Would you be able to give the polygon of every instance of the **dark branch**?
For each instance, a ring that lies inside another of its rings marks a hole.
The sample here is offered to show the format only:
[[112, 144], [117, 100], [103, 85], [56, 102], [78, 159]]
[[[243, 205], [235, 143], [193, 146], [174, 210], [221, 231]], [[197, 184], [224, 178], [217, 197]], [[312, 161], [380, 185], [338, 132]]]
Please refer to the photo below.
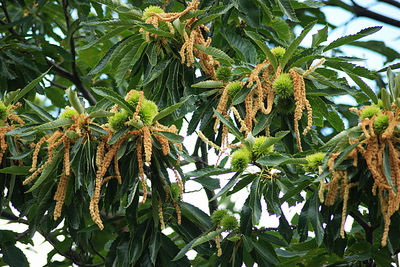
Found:
[[[1, 0], [1, 5], [2, 3], [1, 8], [2, 8], [6, 18], [9, 24], [10, 23], [12, 22], [8, 13], [8, 11], [6, 7], [6, 4], [4, 0]], [[18, 36], [18, 33], [11, 27], [9, 27], [8, 30], [11, 34]], [[0, 20], [0, 23], [4, 25], [8, 24], [4, 22], [5, 21]], [[17, 38], [24, 41], [24, 39], [19, 37]]]
[[379, 2], [383, 2], [389, 4], [398, 8], [400, 8], [400, 2], [392, 0], [379, 0]]
[[[365, 8], [352, 1], [352, 5], [349, 5], [341, 1], [335, 0], [326, 0], [328, 1], [324, 1], [324, 4], [332, 6], [336, 6], [346, 10], [352, 13], [358, 17], [366, 17], [385, 23], [396, 27], [400, 27], [400, 21], [380, 14], [376, 13]], [[382, 1], [385, 2], [392, 2], [394, 3], [396, 1], [386, 0]]]
[[[73, 37], [74, 32], [71, 32], [71, 36], [69, 37], [69, 41], [72, 58], [71, 67], [72, 71], [72, 75], [71, 73], [73, 79], [71, 81], [75, 84], [77, 88], [82, 94], [89, 102], [92, 106], [96, 104], [96, 100], [86, 87], [82, 82], [79, 76], [76, 65], [76, 55], [75, 44], [75, 40]], [[68, 0], [63, 0], [62, 2], [65, 20], [66, 22], [67, 32], [69, 32], [70, 28], [70, 16], [68, 10]]]
[[364, 220], [364, 218], [355, 212], [350, 210], [349, 215], [353, 217], [355, 221], [357, 221], [364, 230], [366, 234], [366, 241], [372, 244], [373, 240], [373, 233], [374, 227], [371, 226], [368, 222]]

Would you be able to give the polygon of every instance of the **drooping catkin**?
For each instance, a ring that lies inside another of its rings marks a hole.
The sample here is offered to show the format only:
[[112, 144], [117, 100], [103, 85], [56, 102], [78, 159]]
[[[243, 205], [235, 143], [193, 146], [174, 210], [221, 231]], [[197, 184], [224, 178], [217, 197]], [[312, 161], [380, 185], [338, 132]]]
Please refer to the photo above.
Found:
[[70, 140], [68, 138], [64, 138], [63, 140], [64, 150], [64, 158], [63, 160], [65, 173], [68, 177], [70, 174], [70, 155], [69, 151], [70, 147]]
[[145, 203], [147, 196], [147, 188], [144, 174], [142, 150], [142, 143], [140, 139], [141, 138], [138, 138], [137, 145], [137, 158], [138, 162], [139, 176], [141, 180], [143, 190], [143, 194], [142, 203]]
[[53, 214], [54, 220], [57, 220], [61, 215], [62, 206], [63, 206], [66, 194], [66, 191], [68, 183], [70, 176], [65, 173], [64, 173], [61, 178], [58, 185], [57, 190], [54, 196], [54, 200], [56, 200], [56, 205], [54, 211], [54, 216]]
[[160, 225], [162, 231], [163, 230], [165, 229], [165, 226], [163, 214], [162, 202], [161, 199], [158, 202], [158, 213], [160, 221]]
[[141, 109], [142, 103], [143, 103], [144, 95], [143, 91], [139, 91], [138, 94], [139, 92], [139, 97], [137, 106], [136, 107], [135, 114], [134, 112], [133, 117], [135, 120], [138, 116]]
[[41, 138], [35, 146], [35, 148], [32, 157], [32, 166], [29, 172], [32, 172], [36, 170], [37, 164], [38, 155], [40, 151], [41, 146], [48, 138], [48, 136], [46, 135]]
[[219, 258], [222, 254], [222, 250], [220, 242], [220, 237], [221, 236], [217, 235], [215, 241], [216, 241], [217, 255]]
[[172, 205], [173, 205], [176, 211], [177, 215], [177, 221], [178, 225], [181, 225], [181, 212], [179, 204], [175, 201], [172, 201]]
[[146, 126], [145, 126], [142, 128], [143, 132], [143, 143], [145, 155], [145, 159], [146, 163], [151, 164], [152, 148], [152, 139], [149, 128]]

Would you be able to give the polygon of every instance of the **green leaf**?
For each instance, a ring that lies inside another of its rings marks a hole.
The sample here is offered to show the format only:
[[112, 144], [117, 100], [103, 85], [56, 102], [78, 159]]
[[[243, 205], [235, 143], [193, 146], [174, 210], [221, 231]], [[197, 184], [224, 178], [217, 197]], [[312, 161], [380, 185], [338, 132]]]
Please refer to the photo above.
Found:
[[255, 178], [251, 186], [250, 190], [250, 194], [249, 207], [251, 208], [252, 212], [252, 224], [258, 226], [262, 211], [261, 209], [261, 205], [260, 200], [261, 202], [260, 193], [261, 195], [260, 188], [261, 188], [260, 183], [260, 177], [256, 177], [258, 178]]
[[254, 32], [244, 30], [247, 36], [251, 38], [260, 48], [264, 53], [266, 56], [270, 61], [274, 69], [277, 69], [278, 65], [278, 62], [275, 56], [274, 56], [269, 48], [261, 38], [261, 36]]
[[335, 161], [333, 167], [333, 169], [336, 169], [347, 157], [360, 142], [356, 142], [356, 143], [349, 146], [345, 149], [343, 151], [338, 157]]
[[150, 75], [147, 76], [144, 80], [142, 84], [142, 86], [144, 86], [155, 80], [157, 78], [166, 70], [168, 66], [171, 61], [171, 59], [168, 59], [158, 63], [152, 70]]
[[240, 140], [242, 139], [242, 135], [239, 130], [233, 123], [230, 119], [227, 119], [223, 116], [217, 111], [213, 108], [213, 110], [216, 115], [224, 125], [226, 125], [230, 131], [234, 136]]
[[87, 44], [81, 47], [78, 47], [76, 50], [78, 51], [87, 49], [99, 43], [105, 42], [116, 35], [117, 35], [130, 28], [129, 26], [123, 26], [112, 29], [107, 32], [102, 36], [99, 38], [95, 39]]
[[193, 29], [201, 25], [213, 20], [218, 17], [219, 17], [229, 11], [233, 6], [233, 4], [231, 3], [227, 5], [226, 5], [213, 9], [209, 12], [198, 17], [198, 20], [190, 27]]
[[320, 218], [319, 205], [318, 196], [318, 192], [314, 192], [314, 193], [310, 200], [310, 205], [308, 211], [308, 216], [312, 226], [314, 230], [316, 241], [318, 245], [321, 245], [323, 241], [324, 231]]
[[[128, 52], [124, 54], [124, 55], [118, 66], [117, 71], [115, 75], [115, 78], [117, 82], [117, 85], [120, 86], [124, 79], [128, 70], [132, 67], [131, 66], [135, 65], [142, 55], [144, 50], [146, 47], [148, 43], [146, 42], [142, 42], [138, 49], [135, 42], [132, 46]], [[125, 50], [120, 51], [125, 52]]]
[[160, 132], [155, 132], [155, 134], [162, 136], [166, 138], [170, 141], [174, 143], [182, 143], [184, 139], [182, 136], [169, 132], [168, 132], [158, 131]]
[[308, 161], [306, 159], [302, 158], [290, 158], [290, 157], [278, 154], [269, 154], [257, 160], [256, 162], [262, 165], [267, 166], [276, 166], [290, 164], [306, 164]]
[[93, 91], [97, 94], [104, 97], [109, 100], [118, 105], [126, 110], [131, 114], [134, 114], [135, 110], [129, 103], [124, 100], [124, 98], [117, 93], [107, 88], [103, 87], [92, 87]]
[[84, 114], [85, 112], [85, 108], [83, 107], [81, 102], [78, 97], [76, 92], [71, 89], [73, 88], [69, 87], [66, 91], [69, 101], [73, 108], [80, 114]]
[[391, 169], [390, 164], [389, 149], [388, 144], [386, 144], [383, 153], [383, 169], [385, 176], [386, 179], [392, 189], [392, 190], [396, 195], [397, 193], [397, 191], [394, 185], [393, 185]]
[[[9, 103], [15, 103], [19, 101], [19, 99], [20, 99], [28, 93], [38, 84], [42, 81], [42, 80], [47, 74], [51, 69], [51, 68], [45, 72], [31, 82], [27, 85], [16, 95], [14, 99], [10, 99], [7, 101], [12, 101]], [[5, 105], [7, 105], [6, 102]]]
[[346, 73], [352, 78], [352, 79], [360, 88], [366, 95], [368, 95], [371, 100], [376, 104], [378, 103], [378, 99], [374, 92], [371, 89], [368, 85], [357, 76], [349, 72]]
[[149, 245], [149, 249], [151, 262], [152, 262], [154, 266], [156, 262], [157, 255], [161, 246], [161, 240], [160, 242], [161, 236], [161, 234], [159, 230], [158, 229], [154, 229], [151, 235]]
[[288, 41], [290, 38], [290, 32], [291, 34], [290, 26], [283, 20], [279, 18], [274, 18], [271, 22], [269, 26], [271, 26], [278, 34], [279, 38], [280, 38], [283, 40]]
[[223, 87], [224, 85], [224, 83], [220, 81], [208, 80], [206, 81], [202, 81], [191, 85], [191, 87], [200, 88], [214, 88]]
[[93, 123], [89, 124], [89, 127], [91, 130], [103, 135], [108, 135], [108, 132], [102, 128], [98, 126], [95, 124], [91, 124]]
[[194, 47], [204, 53], [212, 56], [215, 58], [220, 59], [226, 61], [230, 66], [230, 63], [234, 62], [234, 60], [226, 54], [226, 53], [219, 49], [211, 46], [207, 47], [202, 45], [196, 44], [194, 44]]
[[264, 259], [270, 263], [275, 265], [280, 263], [277, 257], [273, 251], [271, 251], [267, 248], [262, 246], [260, 243], [253, 240], [250, 241], [252, 241], [252, 245], [257, 254], [258, 254]]
[[153, 118], [153, 122], [155, 122], [167, 116], [172, 113], [180, 107], [188, 100], [189, 100], [190, 96], [184, 98], [181, 102], [177, 103], [162, 110]]
[[33, 103], [28, 100], [25, 100], [25, 101], [36, 114], [41, 118], [46, 121], [50, 122], [54, 120], [53, 116], [49, 113], [39, 106]]
[[286, 15], [288, 19], [294, 22], [299, 22], [299, 21], [296, 16], [295, 12], [291, 5], [290, 0], [275, 0], [277, 1], [280, 8], [284, 14], [285, 15]]
[[343, 45], [348, 44], [359, 39], [374, 33], [378, 31], [383, 27], [381, 26], [376, 26], [374, 27], [370, 27], [362, 30], [356, 34], [352, 35], [349, 35], [339, 38], [336, 40], [332, 42], [327, 46], [325, 47], [323, 51], [325, 52], [332, 49], [336, 48]]
[[93, 111], [88, 115], [91, 119], [96, 118], [100, 118], [112, 116], [114, 115], [114, 113], [104, 110], [97, 110]]
[[136, 20], [128, 19], [106, 19], [102, 20], [95, 20], [83, 22], [82, 25], [91, 26], [128, 26], [132, 27], [132, 25], [136, 25], [137, 21]]
[[225, 194], [228, 190], [234, 186], [237, 180], [241, 177], [241, 173], [239, 172], [240, 173], [236, 173], [222, 189], [211, 199], [208, 201], [212, 201]]
[[395, 74], [392, 72], [391, 68], [388, 68], [387, 70], [388, 86], [391, 93], [392, 99], [396, 99], [400, 96], [398, 94], [395, 80], [396, 78]]
[[392, 102], [391, 97], [385, 88], [381, 88], [380, 93], [381, 93], [381, 97], [383, 104], [384, 109], [387, 110], [391, 110], [391, 108]]
[[321, 43], [327, 40], [328, 34], [328, 26], [327, 24], [324, 28], [320, 29], [317, 33], [312, 36], [312, 47], [316, 47]]
[[104, 4], [113, 9], [117, 12], [119, 13], [123, 13], [135, 16], [139, 18], [143, 17], [142, 16], [142, 11], [131, 6], [126, 4], [126, 3], [119, 0], [95, 0], [96, 2]]
[[0, 173], [7, 174], [24, 175], [28, 174], [29, 172], [30, 167], [28, 166], [10, 166], [2, 169], [0, 169]]
[[88, 74], [89, 75], [93, 75], [98, 73], [104, 69], [116, 50], [116, 49], [126, 41], [135, 35], [131, 35], [127, 37], [126, 37], [112, 46], [100, 60], [96, 65]]
[[137, 21], [135, 21], [135, 24], [139, 26], [145, 31], [157, 35], [155, 36], [160, 36], [170, 38], [174, 38], [174, 36], [172, 33], [165, 31], [162, 30], [158, 28], [156, 28], [151, 24], [147, 24]]
[[223, 229], [219, 229], [219, 230], [209, 232], [195, 239], [189, 243], [183, 248], [181, 250], [175, 257], [172, 261], [174, 261], [178, 260], [184, 256], [186, 252], [195, 247], [201, 244], [209, 241], [219, 235], [223, 232]]
[[55, 128], [70, 126], [75, 122], [71, 119], [65, 118], [61, 119], [59, 119], [54, 121], [48, 122], [35, 127], [34, 129], [39, 131], [57, 129]]
[[313, 21], [305, 27], [301, 33], [290, 45], [286, 50], [286, 51], [283, 57], [282, 56], [281, 65], [282, 69], [284, 68], [286, 64], [298, 48], [298, 47], [302, 41], [309, 31], [313, 28], [316, 23], [316, 21]]
[[59, 151], [53, 151], [55, 152], [52, 160], [44, 169], [41, 174], [36, 180], [32, 187], [25, 193], [27, 193], [31, 192], [39, 187], [50, 175], [56, 167], [59, 161], [62, 157], [64, 154], [64, 150], [62, 149]]
[[209, 189], [210, 190], [214, 190], [220, 188], [220, 186], [219, 179], [216, 179], [208, 177], [199, 177], [191, 180], [201, 184], [204, 187]]
[[289, 132], [290, 131], [280, 131], [275, 134], [275, 137], [267, 137], [263, 144], [260, 147], [260, 154], [261, 154], [265, 151], [271, 146], [278, 142], [286, 136]]
[[11, 267], [29, 267], [29, 264], [25, 255], [20, 249], [13, 244], [11, 245], [10, 245], [6, 243], [1, 245], [3, 246], [2, 247], [1, 251], [3, 255], [3, 261]]

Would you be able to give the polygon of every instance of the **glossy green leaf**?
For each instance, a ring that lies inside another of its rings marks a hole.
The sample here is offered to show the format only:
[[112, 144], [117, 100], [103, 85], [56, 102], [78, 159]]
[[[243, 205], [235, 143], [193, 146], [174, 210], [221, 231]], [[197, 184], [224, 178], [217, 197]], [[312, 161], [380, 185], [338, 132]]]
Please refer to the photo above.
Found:
[[132, 114], [134, 114], [135, 110], [131, 105], [124, 100], [124, 98], [117, 93], [110, 89], [102, 87], [94, 87], [92, 88], [95, 93], [108, 99], [114, 103], [118, 105], [122, 108], [123, 108]]

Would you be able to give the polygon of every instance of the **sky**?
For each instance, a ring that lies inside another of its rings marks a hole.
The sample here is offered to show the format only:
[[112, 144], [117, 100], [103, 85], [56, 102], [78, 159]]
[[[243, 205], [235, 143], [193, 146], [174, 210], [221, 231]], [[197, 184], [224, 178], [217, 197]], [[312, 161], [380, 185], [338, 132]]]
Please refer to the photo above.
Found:
[[[325, 13], [329, 22], [338, 26], [344, 26], [329, 32], [329, 36], [328, 43], [344, 35], [356, 33], [362, 29], [367, 27], [383, 25], [383, 28], [378, 32], [361, 40], [380, 40], [384, 41], [386, 45], [396, 49], [400, 48], [400, 31], [394, 27], [377, 22], [367, 18], [357, 18], [348, 23], [352, 16], [351, 14], [334, 7], [324, 7], [322, 9]], [[39, 234], [35, 234], [33, 247], [20, 244], [17, 245], [23, 250], [32, 266], [42, 266], [46, 264], [47, 260], [47, 254], [52, 248]], [[354, 56], [367, 59], [359, 64], [371, 69], [377, 70], [383, 67], [384, 57], [372, 52], [362, 49], [349, 46], [343, 49], [347, 56]], [[184, 195], [184, 201], [194, 205], [208, 213], [208, 199], [203, 191], [195, 192], [201, 188], [200, 184], [190, 181], [186, 183], [186, 191], [193, 192]], [[395, 18], [400, 18], [400, 9], [396, 9], [383, 3], [372, 5], [375, 1], [363, 0], [358, 2], [373, 11]], [[278, 226], [278, 218], [267, 214], [264, 200], [262, 204], [263, 211], [261, 219], [261, 226], [274, 227]], [[248, 194], [246, 187], [245, 189], [233, 195], [231, 199], [235, 202], [235, 209], [240, 210]], [[285, 203], [283, 208], [285, 215], [289, 221], [294, 214], [299, 213], [303, 204], [298, 205], [290, 208]], [[13, 224], [6, 225], [5, 222], [0, 220], [0, 228], [21, 232], [25, 231], [27, 227], [23, 225]], [[317, 25], [308, 35], [301, 44], [308, 47], [311, 43], [311, 36], [325, 25]], [[184, 139], [185, 146], [191, 151], [192, 144], [196, 142], [196, 135], [194, 134]], [[218, 176], [220, 180], [221, 188], [229, 181], [233, 174], [226, 174], [228, 175]], [[355, 103], [350, 97], [342, 97], [335, 100], [345, 103]], [[352, 222], [349, 216], [345, 227], [348, 229]], [[210, 164], [216, 160], [216, 155], [210, 155]], [[190, 258], [194, 257], [195, 253], [193, 251], [188, 254]], [[183, 171], [190, 171], [191, 166], [187, 166]], [[375, 84], [366, 80], [367, 83], [373, 86]], [[52, 258], [55, 259], [61, 259], [60, 255]], [[166, 228], [165, 234], [172, 230]], [[180, 134], [185, 136], [185, 130]]]

